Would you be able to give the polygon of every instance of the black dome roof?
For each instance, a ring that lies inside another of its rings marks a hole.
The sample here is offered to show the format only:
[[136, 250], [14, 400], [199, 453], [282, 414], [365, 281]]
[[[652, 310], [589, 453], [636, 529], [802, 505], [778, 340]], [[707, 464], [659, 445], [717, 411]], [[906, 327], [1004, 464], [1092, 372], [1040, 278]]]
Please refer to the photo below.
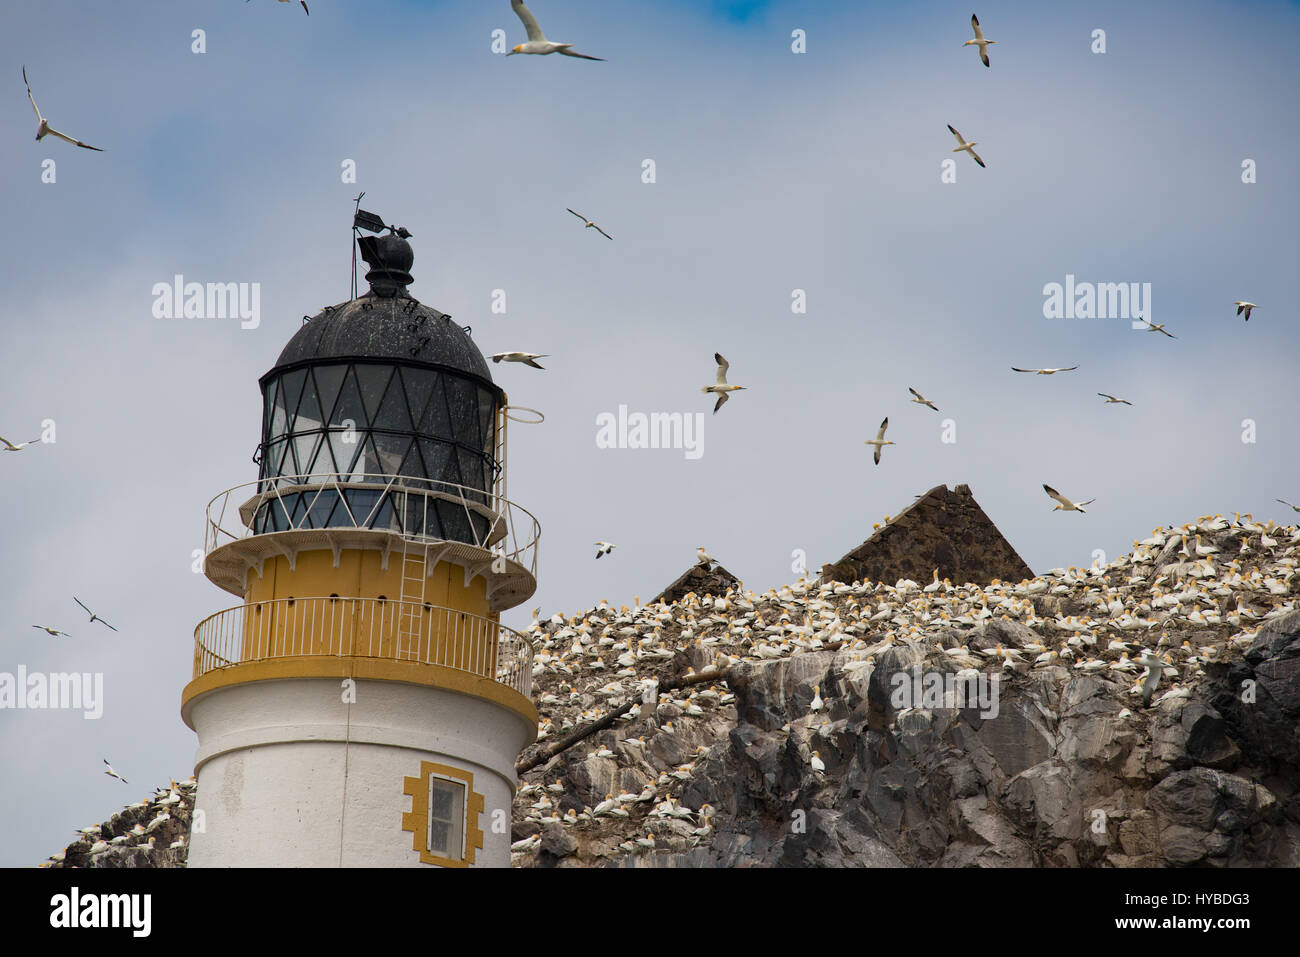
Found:
[[284, 369], [301, 363], [351, 359], [384, 360], [451, 370], [492, 383], [488, 363], [467, 332], [450, 317], [407, 296], [387, 298], [366, 296], [327, 308], [304, 324], [285, 346], [273, 368], [263, 380]]

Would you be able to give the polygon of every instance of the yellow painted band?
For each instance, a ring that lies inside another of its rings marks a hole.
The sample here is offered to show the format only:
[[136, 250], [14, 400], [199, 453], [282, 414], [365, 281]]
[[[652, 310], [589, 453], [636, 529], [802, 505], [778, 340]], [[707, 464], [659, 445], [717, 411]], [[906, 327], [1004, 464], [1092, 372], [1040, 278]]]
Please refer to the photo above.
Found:
[[211, 671], [188, 683], [182, 693], [182, 714], [186, 716], [190, 704], [199, 697], [219, 688], [265, 680], [304, 678], [348, 678], [392, 681], [447, 690], [486, 700], [516, 713], [535, 730], [538, 722], [538, 713], [533, 703], [514, 689], [474, 674], [438, 665], [388, 659], [330, 656], [297, 656], [288, 658], [256, 660]]

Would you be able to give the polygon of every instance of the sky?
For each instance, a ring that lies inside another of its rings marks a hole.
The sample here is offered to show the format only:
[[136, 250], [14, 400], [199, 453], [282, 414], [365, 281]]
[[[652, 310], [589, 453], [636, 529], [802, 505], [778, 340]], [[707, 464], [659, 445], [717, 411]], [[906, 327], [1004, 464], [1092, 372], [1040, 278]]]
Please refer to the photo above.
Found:
[[[542, 523], [537, 593], [502, 621], [650, 599], [707, 549], [751, 589], [777, 587], [842, 556], [929, 487], [964, 483], [1034, 571], [1114, 559], [1157, 526], [1240, 511], [1290, 524], [1297, 516], [1274, 499], [1299, 500], [1297, 321], [1286, 290], [1299, 251], [1294, 49], [1300, 40], [1300, 5], [1287, 2], [983, 3], [977, 8], [993, 66], [968, 47], [970, 4], [752, 0], [532, 0], [546, 34], [606, 61], [493, 53], [494, 30], [513, 46], [525, 37], [506, 0], [313, 2], [308, 17], [297, 3], [137, 0], [128, 6], [49, 0], [4, 7], [0, 56], [0, 199], [9, 223], [0, 240], [0, 434], [17, 443], [54, 431], [54, 440], [0, 456], [0, 671], [103, 673], [103, 714], [0, 709], [0, 866], [35, 866], [86, 826], [192, 772], [196, 739], [178, 715], [198, 621], [237, 602], [192, 569], [209, 499], [254, 477], [261, 410], [257, 383], [306, 316], [349, 297], [352, 199], [412, 231], [414, 297], [470, 326], [480, 350], [546, 352], [545, 372], [507, 363], [490, 367], [514, 406], [542, 411], [544, 424], [510, 426], [508, 495]], [[1133, 329], [1129, 318], [1045, 318], [1045, 286], [1074, 282], [1150, 284], [1150, 317], [1178, 338]], [[155, 317], [153, 287], [180, 273], [187, 281], [259, 283], [260, 320]], [[703, 450], [598, 448], [597, 416], [627, 411], [703, 414]], [[37, 143], [22, 67], [52, 126], [104, 149], [93, 153], [49, 137]], [[730, 360], [730, 382], [747, 387], [713, 415], [714, 351]], [[1096, 498], [1086, 514], [1053, 512], [1043, 482], [1076, 500]], [[890, 440], [877, 467], [864, 443], [888, 415]], [[948, 123], [974, 142], [987, 168], [956, 152]], [[1009, 368], [1073, 366], [1078, 371], [1030, 377]], [[583, 228], [566, 206], [593, 218], [615, 241]], [[120, 630], [89, 623], [74, 594]], [[1259, 303], [1248, 323], [1234, 315], [1236, 299]], [[131, 784], [101, 774], [107, 757]], [[596, 563], [594, 540], [619, 546]], [[941, 411], [908, 402], [914, 387]], [[71, 633], [50, 639], [34, 622]]]

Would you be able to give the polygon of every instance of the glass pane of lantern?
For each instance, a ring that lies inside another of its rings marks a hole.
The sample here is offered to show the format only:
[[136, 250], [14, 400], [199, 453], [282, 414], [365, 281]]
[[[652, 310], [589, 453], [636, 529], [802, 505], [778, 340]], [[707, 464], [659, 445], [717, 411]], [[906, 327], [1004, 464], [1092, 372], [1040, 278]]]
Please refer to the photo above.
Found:
[[316, 366], [314, 373], [320, 405], [322, 413], [321, 420], [325, 422], [333, 422], [337, 421], [331, 414], [337, 400], [340, 387], [347, 369], [347, 365]]
[[405, 432], [412, 431], [414, 427], [408, 409], [400, 372], [395, 370], [384, 398], [379, 407], [377, 416], [373, 424], [374, 428]]
[[269, 427], [279, 380], [278, 377], [267, 383], [264, 394], [263, 422], [262, 426], [263, 442], [267, 437], [267, 430]]
[[408, 406], [413, 423], [413, 428], [418, 428], [428, 407], [436, 379], [436, 374], [427, 370], [406, 368], [401, 370], [401, 376], [405, 385]]
[[478, 489], [485, 488], [483, 473], [483, 462], [481, 457], [475, 453], [462, 448], [457, 450], [458, 454], [463, 485]]
[[285, 409], [288, 418], [291, 422], [296, 411], [307, 373], [307, 369], [301, 369], [286, 373], [283, 377], [282, 388], [285, 399]]
[[494, 451], [492, 442], [495, 413], [495, 397], [485, 389], [479, 387], [478, 392], [480, 433], [483, 440], [482, 448], [490, 457]]
[[[446, 400], [444, 377], [438, 373], [431, 373], [431, 393], [429, 402], [416, 428], [421, 434], [446, 438], [451, 436], [451, 422]], [[426, 464], [430, 463], [426, 455]]]
[[378, 453], [373, 468], [368, 467], [367, 471], [376, 472], [386, 475], [400, 475], [402, 463], [413, 441], [409, 436], [384, 433], [373, 433], [371, 439]]
[[373, 425], [376, 421], [378, 411], [384, 392], [393, 373], [392, 366], [357, 364], [355, 368], [365, 409], [367, 423]]
[[458, 442], [475, 447], [480, 447], [474, 385], [465, 380], [451, 376], [445, 376], [449, 410], [451, 415], [452, 435]]
[[292, 428], [295, 433], [309, 432], [321, 428], [323, 418], [321, 411], [315, 382], [309, 374], [305, 381], [302, 396]]
[[425, 474], [428, 478], [439, 482], [447, 480], [444, 476], [448, 463], [452, 458], [452, 447], [443, 442], [421, 438], [420, 443], [422, 455], [424, 460]]
[[287, 430], [287, 419], [284, 404], [284, 395], [281, 386], [281, 379], [277, 379], [272, 387], [275, 393], [274, 401], [267, 438], [271, 439], [284, 435]]
[[356, 430], [364, 430], [366, 426], [366, 419], [355, 377], [354, 371], [349, 368], [343, 381], [339, 396], [330, 420], [331, 425], [342, 427], [350, 420]]
[[296, 463], [295, 474], [302, 475], [310, 472], [317, 448], [320, 443], [321, 437], [319, 433], [295, 436], [293, 441]]

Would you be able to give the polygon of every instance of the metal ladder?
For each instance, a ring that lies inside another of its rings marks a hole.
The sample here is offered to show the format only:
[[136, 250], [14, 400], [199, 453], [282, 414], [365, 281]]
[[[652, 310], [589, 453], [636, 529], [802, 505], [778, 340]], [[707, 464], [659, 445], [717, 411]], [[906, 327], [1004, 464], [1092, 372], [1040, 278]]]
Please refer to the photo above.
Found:
[[410, 658], [416, 655], [422, 635], [422, 621], [428, 572], [429, 545], [404, 536], [401, 570], [401, 589], [399, 606], [398, 637], [398, 656], [404, 658]]

